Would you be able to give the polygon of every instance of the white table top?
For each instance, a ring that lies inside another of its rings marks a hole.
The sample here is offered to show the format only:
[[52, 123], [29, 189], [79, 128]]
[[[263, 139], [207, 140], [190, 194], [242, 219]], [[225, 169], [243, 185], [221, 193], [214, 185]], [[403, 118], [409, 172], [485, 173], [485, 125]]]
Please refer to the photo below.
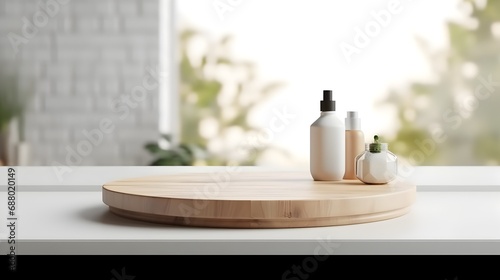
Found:
[[[116, 216], [108, 211], [107, 207], [102, 201], [100, 186], [111, 180], [148, 175], [185, 172], [219, 172], [225, 167], [160, 167], [87, 167], [76, 170], [63, 181], [54, 181], [46, 167], [18, 167], [16, 171], [18, 175], [19, 187], [17, 194], [17, 254], [148, 254], [176, 255], [183, 254], [299, 254], [303, 255], [326, 254], [500, 254], [500, 183], [498, 167], [464, 167], [442, 168], [426, 167], [418, 168], [409, 180], [417, 183], [417, 199], [410, 212], [404, 216], [384, 221], [354, 225], [327, 227], [284, 229], [221, 229], [172, 226], [136, 221]], [[4, 190], [0, 195], [0, 216], [7, 221], [7, 195]], [[0, 227], [0, 252], [6, 250], [7, 227]], [[0, 168], [0, 182], [6, 182], [6, 168]], [[264, 167], [248, 167], [249, 170], [271, 170]]]

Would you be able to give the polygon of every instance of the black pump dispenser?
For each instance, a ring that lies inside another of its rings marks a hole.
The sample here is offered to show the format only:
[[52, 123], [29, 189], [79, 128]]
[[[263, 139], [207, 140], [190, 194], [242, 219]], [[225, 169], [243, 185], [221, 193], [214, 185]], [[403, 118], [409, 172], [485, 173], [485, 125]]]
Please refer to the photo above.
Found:
[[323, 90], [323, 99], [320, 103], [320, 109], [322, 112], [325, 111], [335, 111], [335, 102], [336, 101], [332, 100], [332, 90]]

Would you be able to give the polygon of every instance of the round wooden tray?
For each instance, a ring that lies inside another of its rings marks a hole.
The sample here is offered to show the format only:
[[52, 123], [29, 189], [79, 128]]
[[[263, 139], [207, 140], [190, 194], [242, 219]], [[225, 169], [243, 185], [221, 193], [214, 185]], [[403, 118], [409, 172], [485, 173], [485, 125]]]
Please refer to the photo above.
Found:
[[236, 228], [283, 228], [328, 226], [363, 223], [395, 218], [408, 212], [416, 197], [416, 186], [402, 181], [395, 181], [385, 185], [367, 185], [357, 180], [329, 181], [313, 181], [309, 173], [285, 172], [236, 172], [223, 174], [199, 173], [157, 176], [129, 179], [106, 183], [102, 188], [103, 202], [108, 205], [112, 212], [121, 216], [150, 222], [189, 226]]

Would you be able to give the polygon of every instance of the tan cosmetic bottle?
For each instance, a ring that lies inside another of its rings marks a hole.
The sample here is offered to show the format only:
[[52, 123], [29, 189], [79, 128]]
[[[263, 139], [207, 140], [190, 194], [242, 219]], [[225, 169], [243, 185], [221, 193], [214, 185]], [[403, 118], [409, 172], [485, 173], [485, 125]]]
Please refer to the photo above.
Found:
[[361, 124], [360, 119], [357, 112], [353, 111], [348, 111], [345, 120], [345, 143], [346, 147], [345, 152], [345, 173], [343, 179], [357, 179], [355, 169], [356, 159], [357, 155], [363, 153], [365, 149], [364, 134], [361, 129]]

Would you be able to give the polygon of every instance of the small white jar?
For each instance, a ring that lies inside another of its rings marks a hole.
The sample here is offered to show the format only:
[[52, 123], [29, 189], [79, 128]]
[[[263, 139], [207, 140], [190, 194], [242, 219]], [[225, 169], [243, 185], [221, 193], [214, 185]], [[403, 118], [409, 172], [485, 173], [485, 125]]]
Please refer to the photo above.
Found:
[[388, 150], [388, 143], [379, 143], [377, 134], [374, 138], [374, 143], [365, 144], [365, 151], [356, 157], [356, 177], [365, 184], [385, 184], [395, 179], [397, 175], [397, 156]]

